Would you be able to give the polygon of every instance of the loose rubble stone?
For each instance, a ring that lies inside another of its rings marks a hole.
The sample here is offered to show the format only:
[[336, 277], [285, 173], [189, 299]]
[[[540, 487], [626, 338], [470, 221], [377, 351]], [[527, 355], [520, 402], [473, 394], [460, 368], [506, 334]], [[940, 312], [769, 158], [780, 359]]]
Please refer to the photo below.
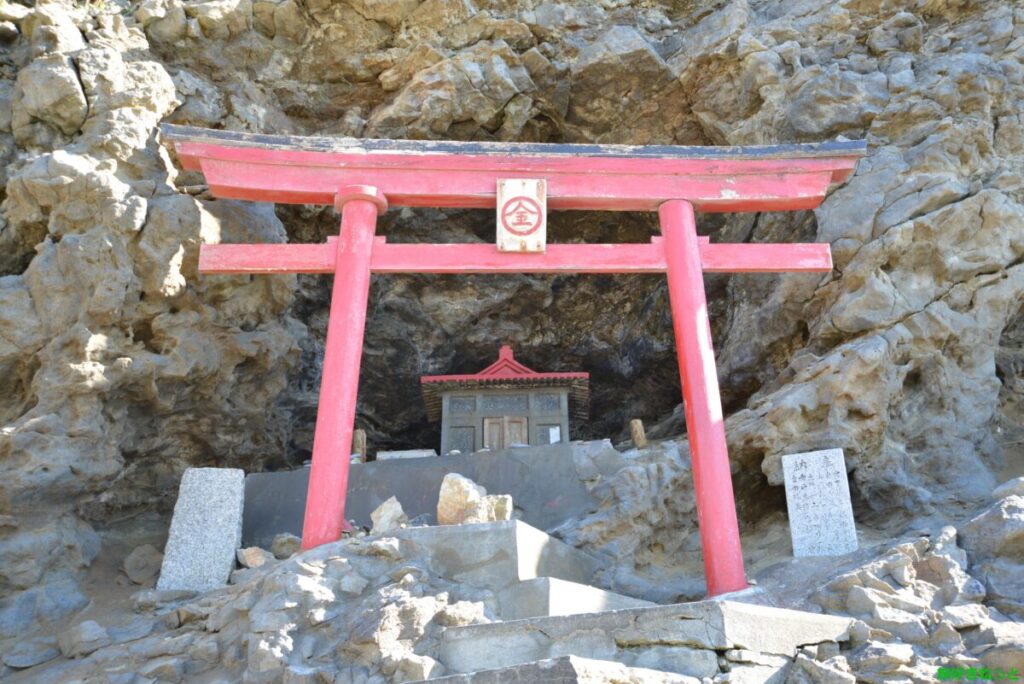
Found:
[[994, 499], [1000, 499], [1012, 496], [1024, 496], [1024, 477], [1018, 477], [1005, 482], [992, 491], [992, 495]]
[[876, 672], [886, 672], [894, 670], [902, 665], [908, 664], [914, 659], [914, 651], [912, 646], [908, 644], [879, 643], [874, 642], [867, 644], [851, 656], [851, 663], [859, 670], [864, 670]]
[[375, 509], [371, 514], [373, 525], [371, 532], [374, 535], [386, 533], [395, 529], [399, 529], [408, 523], [408, 519], [400, 503], [396, 497], [392, 496]]
[[37, 638], [24, 640], [17, 643], [2, 656], [2, 662], [11, 668], [20, 669], [30, 668], [53, 659], [61, 654], [58, 645], [58, 639], [51, 637], [39, 637]]
[[488, 522], [502, 520], [510, 520], [512, 515], [512, 498], [507, 495], [488, 495], [485, 489], [468, 478], [455, 473], [450, 473], [443, 479], [439, 494], [437, 513], [438, 524], [445, 525]]
[[12, 130], [16, 139], [23, 144], [39, 144], [45, 139], [38, 136], [32, 125], [35, 120], [47, 124], [65, 135], [70, 135], [78, 131], [84, 122], [88, 111], [88, 104], [73, 64], [67, 56], [55, 54], [40, 57], [19, 72], [12, 111]]
[[271, 550], [275, 558], [280, 559], [285, 559], [290, 557], [296, 553], [301, 549], [301, 538], [295, 535], [287, 533], [282, 533], [275, 536], [272, 542]]
[[160, 570], [163, 558], [163, 554], [153, 546], [147, 544], [135, 548], [124, 560], [124, 571], [131, 581], [137, 584], [143, 584], [155, 577]]
[[61, 653], [68, 658], [75, 658], [85, 656], [99, 649], [112, 643], [110, 636], [105, 629], [96, 622], [91, 620], [86, 620], [60, 633], [58, 639]]
[[250, 547], [239, 549], [236, 554], [239, 564], [246, 568], [258, 568], [276, 559], [274, 554], [266, 550], [259, 547]]

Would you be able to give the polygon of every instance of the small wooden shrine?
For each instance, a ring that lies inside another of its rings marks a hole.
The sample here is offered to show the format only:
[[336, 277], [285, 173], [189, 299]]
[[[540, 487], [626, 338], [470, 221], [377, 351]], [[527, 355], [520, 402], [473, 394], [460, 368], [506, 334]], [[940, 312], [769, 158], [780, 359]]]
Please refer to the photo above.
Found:
[[575, 420], [586, 419], [589, 407], [589, 373], [583, 372], [539, 373], [516, 361], [511, 346], [505, 345], [500, 348], [498, 360], [477, 374], [428, 376], [421, 377], [421, 389], [429, 420], [441, 420], [441, 455], [452, 452], [471, 453], [485, 448], [495, 450], [520, 445], [544, 445], [570, 440], [570, 416]]

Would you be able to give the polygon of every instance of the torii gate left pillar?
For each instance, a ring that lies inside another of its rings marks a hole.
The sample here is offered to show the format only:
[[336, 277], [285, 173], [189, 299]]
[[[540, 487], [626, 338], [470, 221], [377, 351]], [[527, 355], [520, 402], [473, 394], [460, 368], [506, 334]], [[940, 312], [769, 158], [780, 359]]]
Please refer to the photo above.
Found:
[[371, 273], [370, 265], [377, 218], [387, 211], [387, 202], [380, 190], [369, 186], [352, 186], [339, 191], [334, 205], [342, 217], [336, 251], [336, 260], [322, 374], [322, 378], [331, 378], [331, 382], [321, 381], [310, 474], [303, 528], [303, 548], [311, 548], [338, 538], [349, 525], [345, 517], [345, 505], [366, 315]]
[[[342, 214], [339, 238], [320, 245], [202, 245], [199, 270], [204, 273], [333, 273], [334, 280], [303, 534], [304, 549], [336, 540], [346, 526], [344, 509], [369, 282], [372, 273], [484, 274], [489, 273], [666, 273], [683, 390], [708, 594], [713, 596], [746, 587], [703, 279], [703, 272], [829, 271], [832, 263], [828, 244], [712, 244], [697, 235], [693, 211], [751, 211], [806, 209], [818, 206], [830, 186], [847, 178], [866, 146], [860, 141], [758, 148], [714, 148], [578, 146], [330, 140], [258, 136], [164, 126], [187, 168], [202, 170], [217, 196], [262, 201], [333, 204]], [[540, 254], [505, 253], [488, 244], [392, 244], [374, 235], [377, 217], [389, 206], [494, 207], [496, 184], [500, 178], [546, 178], [550, 208], [658, 211], [663, 236], [645, 244], [551, 244]]]

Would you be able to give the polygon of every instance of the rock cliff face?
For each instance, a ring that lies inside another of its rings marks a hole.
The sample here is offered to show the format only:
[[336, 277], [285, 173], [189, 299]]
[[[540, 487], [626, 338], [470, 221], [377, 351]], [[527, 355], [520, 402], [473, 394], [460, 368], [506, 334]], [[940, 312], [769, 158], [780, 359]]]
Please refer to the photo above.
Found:
[[[96, 529], [167, 502], [187, 464], [269, 468], [300, 462], [310, 447], [329, 283], [314, 277], [198, 278], [195, 259], [201, 242], [319, 241], [338, 230], [334, 211], [214, 201], [196, 175], [181, 172], [155, 130], [160, 121], [251, 131], [392, 137], [635, 143], [747, 144], [866, 136], [872, 149], [853, 179], [814, 212], [702, 218], [700, 228], [718, 242], [819, 240], [832, 244], [837, 269], [828, 276], [709, 276], [708, 285], [731, 450], [748, 519], [763, 509], [763, 488], [781, 483], [780, 454], [828, 446], [846, 449], [862, 520], [892, 520], [977, 501], [1002, 479], [1023, 469], [1024, 331], [1024, 12], [1013, 3], [964, 0], [734, 0], [721, 2], [421, 0], [149, 0], [100, 6], [56, 3], [0, 5], [0, 181], [0, 597], [0, 638], [62, 617], [85, 602], [75, 582], [100, 548]], [[526, 364], [547, 370], [584, 368], [594, 375], [593, 419], [582, 435], [615, 435], [629, 417], [664, 418], [653, 435], [680, 435], [679, 389], [664, 283], [660, 278], [379, 278], [371, 294], [359, 420], [379, 447], [434, 440], [419, 404], [415, 377], [423, 373], [476, 371], [508, 340]], [[382, 229], [395, 241], [491, 240], [493, 218], [486, 212], [391, 212]], [[657, 230], [653, 217], [586, 214], [553, 217], [551, 240], [644, 241]], [[689, 506], [672, 513], [692, 526]]]

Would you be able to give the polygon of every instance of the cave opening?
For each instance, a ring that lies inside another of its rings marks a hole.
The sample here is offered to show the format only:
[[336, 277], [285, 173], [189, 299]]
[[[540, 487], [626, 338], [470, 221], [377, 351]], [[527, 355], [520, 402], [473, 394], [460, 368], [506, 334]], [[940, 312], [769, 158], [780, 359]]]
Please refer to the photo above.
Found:
[[[553, 372], [579, 370], [591, 373], [591, 407], [588, 421], [573, 425], [573, 439], [624, 438], [630, 418], [639, 418], [650, 424], [663, 421], [680, 402], [680, 384], [664, 275], [487, 275], [375, 275], [371, 283], [361, 369], [356, 427], [366, 430], [370, 451], [439, 447], [440, 427], [428, 421], [419, 386], [420, 375], [474, 373], [491, 362], [500, 344], [512, 344], [523, 364]], [[289, 459], [295, 466], [310, 458], [331, 291], [331, 278], [301, 274], [290, 314], [307, 326], [308, 334], [300, 343], [303, 355], [289, 383], [295, 389], [281, 400], [294, 419]], [[378, 230], [391, 243], [494, 242], [494, 214], [488, 210], [403, 209], [381, 217]], [[642, 244], [658, 233], [657, 217], [651, 213], [551, 212], [548, 230], [551, 243], [613, 242]], [[322, 242], [338, 231], [338, 215], [333, 209], [278, 204], [277, 211], [291, 242]], [[685, 431], [681, 420], [673, 421], [675, 434]]]
[[[356, 427], [367, 432], [369, 451], [439, 447], [440, 427], [428, 421], [418, 384], [420, 375], [475, 372], [489, 363], [500, 344], [512, 344], [525, 365], [553, 371], [582, 370], [592, 374], [589, 420], [572, 428], [575, 439], [627, 439], [630, 419], [641, 418], [653, 439], [686, 434], [680, 403], [681, 391], [665, 277], [661, 275], [494, 275], [374, 275], [371, 283], [361, 369]], [[769, 301], [777, 275], [712, 273], [704, 278], [726, 416], [737, 410], [782, 368], [796, 337], [806, 339], [807, 329], [788, 330], [800, 320], [791, 312], [781, 312]], [[302, 352], [278, 407], [291, 416], [291, 433], [286, 460], [293, 468], [310, 459], [332, 283], [331, 277], [301, 274], [289, 314], [306, 325], [307, 333], [299, 342]], [[392, 243], [493, 242], [493, 210], [404, 209], [381, 216], [377, 231]], [[656, 214], [638, 212], [556, 211], [549, 215], [550, 243], [644, 243], [659, 233]], [[813, 238], [816, 226], [812, 211], [698, 215], [698, 232], [722, 242], [788, 241]], [[339, 216], [332, 207], [280, 204], [274, 208], [291, 242], [318, 243], [337, 233]], [[761, 338], [745, 327], [746, 313], [763, 305], [775, 331]]]

